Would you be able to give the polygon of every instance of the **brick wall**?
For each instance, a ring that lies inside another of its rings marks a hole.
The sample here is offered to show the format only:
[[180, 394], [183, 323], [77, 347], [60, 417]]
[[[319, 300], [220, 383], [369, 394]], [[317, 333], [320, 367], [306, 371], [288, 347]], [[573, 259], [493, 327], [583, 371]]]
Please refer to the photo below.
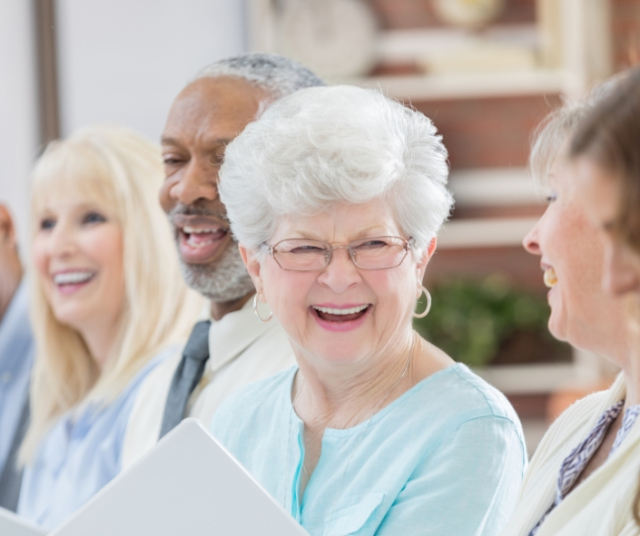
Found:
[[[547, 113], [561, 102], [558, 95], [540, 95], [536, 96], [423, 102], [412, 102], [414, 106], [433, 119], [443, 136], [450, 154], [452, 168], [526, 166], [532, 130]], [[636, 62], [640, 64], [640, 0], [610, 0], [612, 9], [612, 26], [614, 61], [617, 72]], [[384, 28], [413, 28], [439, 25], [431, 6], [431, 0], [368, 0], [379, 16]], [[535, 22], [535, 0], [508, 0], [499, 23], [520, 22]], [[411, 66], [395, 66], [400, 73], [411, 72]]]
[[[618, 71], [640, 62], [640, 0], [609, 0], [612, 8], [612, 27], [614, 39], [613, 45], [615, 66]], [[434, 27], [441, 26], [431, 7], [432, 0], [367, 0], [378, 16], [382, 27], [386, 29], [400, 29]], [[504, 11], [496, 23], [500, 24], [523, 23], [531, 23], [535, 21], [535, 0], [507, 0]]]
[[636, 0], [610, 0], [612, 8], [612, 26], [614, 62], [616, 70], [622, 70], [634, 64], [640, 63], [640, 1]]
[[437, 250], [428, 267], [425, 280], [428, 287], [439, 280], [456, 276], [473, 278], [487, 274], [499, 273], [506, 279], [517, 285], [530, 290], [545, 293], [546, 291], [542, 281], [542, 274], [539, 257], [535, 257], [528, 253], [520, 246], [512, 247], [460, 249], [441, 249]]
[[[450, 155], [451, 169], [526, 166], [529, 152], [532, 131], [549, 111], [561, 103], [559, 95], [534, 95], [517, 97], [412, 102], [415, 107], [433, 120], [442, 135]], [[539, 267], [539, 259], [528, 254], [520, 246], [504, 248], [482, 248], [439, 251], [431, 262], [427, 275], [429, 284], [452, 275], [475, 277], [500, 271], [519, 285], [542, 293], [546, 292]], [[640, 0], [610, 0], [612, 9], [612, 32], [615, 69], [619, 71], [640, 60]], [[368, 0], [377, 12], [385, 28], [410, 28], [439, 26], [431, 7], [431, 0]], [[454, 213], [454, 217], [471, 217], [532, 216], [541, 212], [545, 207], [474, 208], [462, 207]], [[535, 21], [535, 0], [507, 0], [507, 5], [499, 23], [526, 23]]]
[[525, 166], [528, 158], [532, 130], [549, 112], [552, 108], [560, 104], [559, 95], [536, 95], [532, 96], [420, 102], [412, 102], [415, 107], [433, 120], [441, 134], [449, 153], [452, 168], [473, 168]]

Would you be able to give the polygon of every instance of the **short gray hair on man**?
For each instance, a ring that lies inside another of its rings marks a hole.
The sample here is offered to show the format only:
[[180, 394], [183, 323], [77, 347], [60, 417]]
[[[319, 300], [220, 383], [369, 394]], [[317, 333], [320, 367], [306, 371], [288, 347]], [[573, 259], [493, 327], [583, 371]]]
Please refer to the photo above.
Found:
[[239, 78], [267, 92], [276, 100], [307, 87], [326, 86], [325, 82], [310, 70], [294, 60], [274, 54], [260, 53], [249, 53], [217, 61], [202, 69], [195, 77], [193, 81], [203, 78], [215, 78], [225, 76]]
[[240, 243], [255, 251], [273, 235], [279, 217], [286, 215], [313, 215], [328, 210], [337, 203], [362, 204], [380, 198], [388, 200], [397, 222], [406, 236], [415, 238], [415, 250], [422, 253], [450, 213], [454, 199], [446, 187], [448, 175], [447, 152], [431, 120], [376, 91], [349, 86], [335, 86], [301, 90], [273, 104], [258, 121], [250, 124], [226, 149], [225, 161], [220, 171], [219, 194], [227, 209], [233, 232]]

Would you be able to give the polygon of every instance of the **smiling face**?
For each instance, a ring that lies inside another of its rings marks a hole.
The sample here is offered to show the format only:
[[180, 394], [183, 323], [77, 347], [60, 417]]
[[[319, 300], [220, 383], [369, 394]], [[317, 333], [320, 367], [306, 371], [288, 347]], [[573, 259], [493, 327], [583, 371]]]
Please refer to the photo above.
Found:
[[[331, 262], [324, 270], [308, 271], [288, 271], [281, 268], [271, 255], [266, 255], [260, 263], [253, 253], [240, 246], [259, 293], [288, 334], [297, 355], [312, 362], [339, 363], [370, 362], [403, 347], [411, 330], [411, 318], [426, 265], [435, 246], [435, 240], [418, 265], [411, 250], [398, 267], [378, 270], [362, 270], [353, 264], [346, 249], [334, 250]], [[388, 205], [384, 201], [377, 200], [361, 205], [339, 204], [330, 212], [308, 217], [300, 216], [283, 217], [268, 244], [273, 245], [284, 239], [301, 238], [320, 240], [336, 246], [343, 246], [362, 238], [386, 236], [395, 236], [407, 239], [397, 224]]]
[[95, 203], [66, 192], [62, 194], [51, 194], [36, 213], [37, 228], [32, 247], [32, 255], [44, 294], [57, 320], [61, 323], [83, 332], [96, 326], [117, 326], [125, 304], [125, 284], [123, 266], [123, 239], [120, 225], [113, 217]]
[[220, 77], [200, 79], [187, 86], [176, 99], [170, 111], [162, 138], [162, 148], [166, 177], [160, 193], [160, 202], [173, 225], [184, 277], [189, 285], [214, 301], [225, 302], [240, 298], [253, 290], [253, 286], [247, 274], [229, 229], [225, 208], [219, 200], [217, 187], [219, 170], [226, 145], [238, 135], [257, 115], [262, 102], [268, 100], [268, 96], [257, 88], [239, 79]]
[[540, 257], [545, 282], [549, 288], [548, 299], [551, 309], [549, 329], [556, 338], [567, 341], [576, 346], [617, 360], [626, 353], [623, 349], [625, 339], [622, 310], [617, 300], [603, 291], [601, 285], [603, 248], [597, 234], [590, 224], [577, 196], [576, 179], [563, 158], [558, 157], [549, 177], [549, 204], [543, 216], [525, 238], [523, 242], [525, 250]]
[[631, 249], [618, 235], [615, 230], [621, 196], [619, 180], [613, 174], [608, 172], [587, 156], [578, 158], [574, 165], [580, 185], [580, 197], [590, 221], [599, 233], [604, 245], [604, 262], [603, 285], [608, 292], [618, 296], [634, 292], [640, 300], [640, 256]]

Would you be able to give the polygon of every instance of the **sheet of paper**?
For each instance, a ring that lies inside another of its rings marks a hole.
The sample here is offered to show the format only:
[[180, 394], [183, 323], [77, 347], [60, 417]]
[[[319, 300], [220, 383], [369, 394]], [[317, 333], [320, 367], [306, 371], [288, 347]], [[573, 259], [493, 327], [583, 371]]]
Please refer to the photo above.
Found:
[[186, 419], [160, 442], [143, 458], [127, 471], [116, 478], [62, 526], [52, 532], [50, 536], [175, 536], [179, 535], [200, 536], [246, 536], [250, 535], [271, 536], [309, 536], [291, 516], [281, 508], [271, 496], [258, 485], [244, 468], [194, 419]]
[[0, 536], [43, 536], [48, 533], [43, 529], [40, 528], [21, 518], [12, 512], [3, 508], [0, 508]]

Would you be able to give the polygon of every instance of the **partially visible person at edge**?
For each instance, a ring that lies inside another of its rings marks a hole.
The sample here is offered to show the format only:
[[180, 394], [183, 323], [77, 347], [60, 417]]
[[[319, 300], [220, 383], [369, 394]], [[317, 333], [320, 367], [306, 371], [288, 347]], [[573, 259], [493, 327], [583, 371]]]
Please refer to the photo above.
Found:
[[218, 197], [218, 173], [227, 145], [273, 101], [305, 87], [323, 85], [322, 81], [306, 68], [289, 59], [269, 54], [248, 54], [219, 61], [203, 69], [177, 97], [170, 111], [162, 136], [162, 149], [165, 168], [165, 180], [160, 193], [160, 201], [169, 218], [176, 242], [183, 275], [188, 285], [210, 301], [206, 319], [196, 325], [185, 352], [178, 352], [149, 376], [141, 389], [139, 400], [132, 414], [125, 442], [125, 467], [134, 462], [186, 416], [196, 417], [207, 427], [221, 401], [238, 387], [276, 373], [294, 362], [293, 354], [284, 331], [277, 323], [261, 324], [254, 315], [250, 302], [255, 290], [230, 231], [225, 208]]
[[28, 389], [35, 348], [29, 319], [27, 283], [19, 256], [16, 232], [8, 207], [0, 203], [0, 507], [15, 511], [19, 494], [21, 479], [21, 471], [17, 463], [17, 453], [28, 424]]
[[631, 414], [625, 411], [625, 403], [636, 403], [625, 395], [628, 386], [634, 394], [639, 372], [630, 354], [631, 344], [622, 301], [602, 288], [604, 245], [590, 222], [581, 199], [582, 184], [569, 156], [573, 138], [601, 100], [616, 87], [618, 81], [614, 80], [597, 89], [584, 102], [563, 107], [551, 113], [539, 128], [530, 158], [534, 174], [549, 192], [549, 205], [543, 217], [524, 240], [524, 246], [530, 253], [540, 256], [551, 309], [549, 329], [556, 338], [567, 341], [579, 348], [595, 353], [622, 368], [622, 372], [610, 390], [587, 396], [570, 407], [552, 424], [535, 452], [525, 477], [514, 516], [503, 532], [503, 536], [567, 536], [637, 534], [637, 526], [631, 532], [623, 528], [632, 520], [630, 504], [624, 517], [618, 507], [620, 476], [615, 468], [627, 453], [634, 440], [628, 434]]
[[163, 179], [160, 148], [126, 128], [98, 127], [80, 131], [65, 140], [51, 142], [36, 164], [33, 175], [32, 196], [33, 242], [32, 306], [33, 330], [38, 343], [30, 394], [31, 422], [20, 451], [21, 462], [26, 463], [17, 513], [47, 529], [56, 528], [121, 471], [122, 442], [128, 418], [142, 380], [164, 360], [172, 355], [185, 340], [202, 304], [201, 299], [181, 282], [177, 258], [170, 241], [170, 230], [154, 196]]
[[618, 451], [612, 454], [593, 483], [593, 489], [580, 526], [598, 526], [597, 530], [589, 529], [590, 534], [640, 535], [640, 424], [637, 417], [640, 412], [640, 68], [626, 73], [617, 90], [595, 108], [578, 131], [572, 143], [571, 152], [581, 184], [582, 199], [592, 222], [603, 239], [605, 252], [603, 284], [606, 291], [623, 299], [632, 338], [632, 352], [619, 379], [610, 391], [601, 395], [600, 405], [605, 406], [624, 400], [624, 428], [629, 430]]
[[[448, 215], [453, 201], [447, 189], [446, 151], [429, 118], [373, 91], [347, 86], [305, 89], [275, 103], [229, 145], [221, 172], [220, 191], [244, 260], [258, 292], [254, 304], [266, 303], [289, 337], [298, 365], [237, 391], [221, 405], [211, 424], [212, 432], [264, 487], [313, 536], [326, 534], [375, 535], [496, 535], [509, 517], [527, 460], [520, 421], [504, 396], [412, 330], [412, 317], [420, 294], [428, 295], [421, 282], [436, 245], [436, 233]], [[266, 322], [270, 317], [259, 307], [258, 312]]]

